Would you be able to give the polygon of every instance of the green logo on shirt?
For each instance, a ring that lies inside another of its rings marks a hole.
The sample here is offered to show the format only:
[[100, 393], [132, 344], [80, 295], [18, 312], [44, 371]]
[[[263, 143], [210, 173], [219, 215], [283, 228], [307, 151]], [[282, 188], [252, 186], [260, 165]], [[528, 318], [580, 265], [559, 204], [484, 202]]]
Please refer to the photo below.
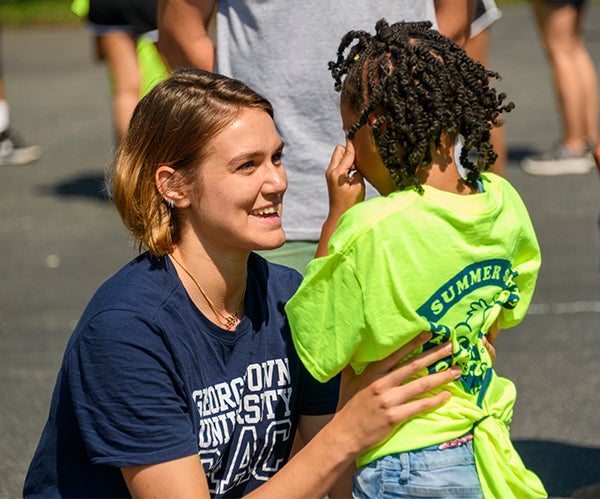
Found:
[[[480, 340], [483, 335], [482, 328], [492, 307], [496, 304], [506, 308], [514, 308], [519, 299], [518, 289], [513, 280], [514, 273], [508, 260], [500, 259], [491, 259], [469, 265], [439, 288], [417, 311], [423, 317], [429, 322], [433, 337], [424, 347], [425, 350], [449, 340], [454, 340], [454, 351], [452, 356], [437, 363], [429, 368], [429, 372], [436, 372], [453, 365], [461, 365], [463, 372], [460, 381], [466, 392], [474, 394], [480, 391], [484, 383], [486, 371], [493, 366], [486, 360], [485, 349]], [[443, 323], [442, 318], [459, 303], [464, 311], [460, 320], [453, 325]], [[478, 293], [476, 300], [469, 301], [468, 295], [484, 287], [490, 287], [489, 293]], [[501, 295], [503, 300], [498, 301]]]

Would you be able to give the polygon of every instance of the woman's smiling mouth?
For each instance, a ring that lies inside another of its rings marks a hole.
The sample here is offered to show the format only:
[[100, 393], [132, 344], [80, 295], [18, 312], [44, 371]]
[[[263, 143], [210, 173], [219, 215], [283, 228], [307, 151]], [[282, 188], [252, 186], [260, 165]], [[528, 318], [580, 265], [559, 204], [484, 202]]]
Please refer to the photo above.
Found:
[[255, 210], [251, 211], [251, 215], [255, 216], [264, 217], [270, 217], [275, 215], [279, 216], [279, 208], [278, 210], [279, 205], [274, 205], [272, 206]]

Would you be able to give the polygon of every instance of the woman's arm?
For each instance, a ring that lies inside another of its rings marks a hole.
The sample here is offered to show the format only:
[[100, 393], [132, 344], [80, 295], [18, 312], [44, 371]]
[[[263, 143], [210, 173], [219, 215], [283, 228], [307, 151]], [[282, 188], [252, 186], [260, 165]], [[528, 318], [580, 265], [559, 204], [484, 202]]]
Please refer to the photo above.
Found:
[[[396, 368], [396, 363], [430, 339], [430, 334], [426, 333], [419, 336], [386, 359], [369, 365], [360, 376], [344, 374], [342, 381], [342, 397], [339, 410], [327, 424], [275, 475], [261, 487], [246, 496], [251, 499], [282, 497], [289, 499], [320, 499], [327, 493], [354, 462], [355, 457], [389, 435], [398, 425], [417, 414], [440, 406], [450, 397], [449, 392], [443, 391], [436, 395], [417, 399], [434, 389], [455, 379], [461, 375], [460, 369], [456, 368], [419, 378], [406, 384], [401, 383], [434, 362], [448, 356], [451, 350], [451, 344], [441, 345], [411, 358]], [[154, 465], [121, 468], [123, 475], [133, 497], [145, 498], [162, 497], [210, 498], [205, 475], [197, 455]]]
[[[483, 339], [484, 340], [484, 344], [492, 356], [489, 346], [493, 345], [497, 339], [500, 331], [499, 322], [500, 321], [496, 320], [489, 330], [487, 334]], [[495, 357], [495, 349], [494, 351], [494, 355], [492, 361]]]
[[[302, 442], [309, 442], [333, 419], [333, 414], [319, 416], [305, 415], [301, 416], [298, 425], [298, 432], [301, 436]], [[352, 478], [356, 468], [352, 462], [340, 475], [337, 480], [327, 492], [328, 499], [340, 499], [352, 497]]]
[[126, 467], [120, 468], [128, 488], [133, 498], [158, 498], [162, 499], [171, 498], [186, 499], [184, 498], [206, 499], [210, 498], [205, 473], [198, 455], [190, 456], [166, 462], [151, 465]]
[[327, 494], [353, 463], [357, 456], [385, 438], [401, 423], [420, 413], [440, 406], [451, 396], [445, 391], [430, 397], [415, 399], [460, 376], [460, 367], [419, 378], [407, 384], [401, 383], [436, 361], [449, 356], [452, 344], [444, 344], [413, 357], [396, 368], [399, 361], [427, 341], [431, 333], [424, 333], [384, 360], [370, 364], [359, 377], [345, 370], [342, 380], [340, 408], [330, 421], [268, 482], [248, 497], [320, 498]]

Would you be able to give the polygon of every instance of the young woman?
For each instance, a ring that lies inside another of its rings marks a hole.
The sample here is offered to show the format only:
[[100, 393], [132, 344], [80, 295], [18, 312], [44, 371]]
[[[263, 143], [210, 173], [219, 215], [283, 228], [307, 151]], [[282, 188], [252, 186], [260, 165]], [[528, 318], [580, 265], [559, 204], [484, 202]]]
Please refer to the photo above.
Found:
[[[195, 70], [183, 70], [156, 86], [136, 107], [129, 129], [116, 157], [112, 194], [125, 225], [145, 251], [108, 280], [92, 298], [68, 344], [54, 393], [49, 417], [25, 482], [24, 497], [211, 497], [322, 498], [329, 490], [331, 497], [349, 494], [349, 482], [342, 480], [356, 455], [386, 436], [398, 424], [420, 412], [443, 404], [450, 395], [445, 391], [431, 397], [424, 395], [461, 374], [453, 368], [404, 385], [406, 378], [450, 353], [449, 343], [395, 367], [400, 360], [431, 336], [416, 339], [359, 378], [350, 375], [344, 380], [339, 412], [334, 417], [338, 395], [337, 384], [317, 384], [303, 367], [293, 347], [284, 307], [302, 279], [295, 270], [269, 263], [251, 251], [281, 246], [286, 238], [281, 226], [282, 200], [287, 184], [282, 158], [284, 146], [273, 124], [273, 110], [267, 101], [239, 81]], [[306, 445], [289, 461], [296, 429]]]

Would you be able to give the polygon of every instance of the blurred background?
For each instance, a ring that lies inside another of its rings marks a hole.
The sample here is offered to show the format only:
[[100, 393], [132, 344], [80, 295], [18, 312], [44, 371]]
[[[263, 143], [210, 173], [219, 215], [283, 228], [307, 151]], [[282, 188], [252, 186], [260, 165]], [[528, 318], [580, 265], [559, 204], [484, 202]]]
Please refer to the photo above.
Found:
[[[3, 70], [13, 125], [29, 143], [40, 145], [42, 158], [25, 166], [0, 166], [0, 435], [0, 498], [20, 497], [23, 478], [46, 419], [51, 392], [68, 337], [92, 293], [108, 277], [137, 254], [104, 190], [103, 177], [113, 151], [114, 138], [110, 107], [110, 83], [105, 66], [94, 61], [92, 40], [79, 17], [70, 12], [70, 0], [0, 0], [1, 45]], [[543, 265], [533, 303], [523, 324], [502, 333], [498, 342], [497, 371], [515, 381], [519, 393], [511, 428], [512, 437], [526, 464], [540, 475], [552, 497], [600, 497], [600, 379], [598, 358], [600, 354], [600, 174], [595, 169], [586, 174], [545, 177], [527, 175], [520, 167], [522, 157], [548, 149], [560, 135], [561, 128], [551, 73], [528, 1], [498, 1], [503, 15], [490, 29], [490, 66], [504, 77], [497, 85], [518, 106], [508, 116], [505, 130], [508, 146], [507, 178], [517, 187], [530, 211], [542, 248]], [[584, 29], [587, 48], [600, 69], [600, 3], [590, 2], [586, 13]]]

